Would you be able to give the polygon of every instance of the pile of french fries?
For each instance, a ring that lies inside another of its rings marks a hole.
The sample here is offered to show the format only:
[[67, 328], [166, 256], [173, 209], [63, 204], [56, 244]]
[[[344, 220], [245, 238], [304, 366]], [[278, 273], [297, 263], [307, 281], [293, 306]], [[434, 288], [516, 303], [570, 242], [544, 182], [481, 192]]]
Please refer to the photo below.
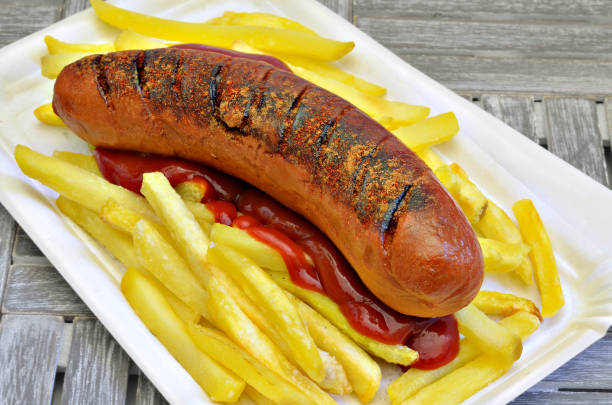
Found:
[[[143, 322], [214, 401], [235, 402], [244, 394], [257, 404], [332, 404], [334, 395], [355, 394], [364, 404], [371, 401], [379, 389], [382, 371], [374, 358], [409, 367], [419, 355], [407, 346], [383, 344], [355, 331], [331, 298], [293, 284], [280, 253], [251, 237], [246, 231], [214, 222], [214, 216], [201, 201], [200, 188], [185, 182], [173, 189], [162, 173], [148, 173], [143, 177], [142, 197], [103, 179], [92, 156], [60, 151], [48, 157], [19, 145], [14, 156], [23, 173], [58, 192], [57, 208], [99, 242], [127, 268], [121, 283], [122, 293]], [[487, 273], [511, 273], [528, 285], [535, 280], [542, 299], [542, 313], [531, 300], [506, 293], [481, 291], [471, 305], [454, 314], [462, 336], [459, 354], [453, 361], [435, 370], [410, 369], [386, 389], [393, 405], [419, 403], [460, 403], [508, 371], [522, 353], [522, 341], [537, 329], [543, 317], [553, 316], [564, 304], [552, 247], [534, 205], [528, 200], [518, 201], [512, 208], [519, 226], [499, 207], [487, 199], [457, 163], [447, 164], [431, 147], [454, 138], [459, 128], [453, 112], [428, 118], [429, 108], [383, 99], [386, 89], [339, 69], [333, 62], [348, 53], [355, 45], [324, 38], [295, 21], [265, 13], [227, 13], [202, 23], [187, 23], [152, 17], [122, 9], [99, 0], [90, 0], [98, 18], [122, 30], [112, 44], [81, 44], [64, 42], [50, 36], [44, 39], [50, 54], [42, 58], [42, 75], [54, 79], [64, 66], [88, 54], [133, 49], [153, 49], [186, 42], [202, 43], [249, 53], [269, 54], [282, 60], [296, 74], [352, 102], [392, 132], [423, 159], [455, 199], [478, 234]], [[52, 125], [64, 125], [48, 103], [33, 112], [41, 122]]]

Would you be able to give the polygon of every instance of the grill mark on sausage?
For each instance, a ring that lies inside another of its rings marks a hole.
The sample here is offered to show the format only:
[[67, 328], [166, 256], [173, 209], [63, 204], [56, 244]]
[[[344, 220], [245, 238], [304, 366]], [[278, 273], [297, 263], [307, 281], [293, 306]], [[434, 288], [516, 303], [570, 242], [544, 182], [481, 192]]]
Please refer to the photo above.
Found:
[[220, 72], [224, 64], [220, 63], [213, 68], [210, 79], [209, 84], [209, 97], [211, 106], [214, 112], [217, 110], [217, 101], [219, 80], [220, 76]]
[[[242, 132], [245, 125], [247, 124], [250, 117], [251, 109], [254, 104], [256, 104], [258, 109], [261, 109], [261, 104], [263, 101], [262, 93], [263, 91], [260, 84], [258, 83], [258, 87], [259, 91], [252, 91], [248, 102], [247, 103], [243, 112], [243, 118], [238, 128], [238, 130]], [[270, 67], [265, 73], [260, 83], [264, 83], [270, 75], [275, 69]]]
[[397, 225], [397, 220], [395, 219], [395, 215], [400, 205], [404, 200], [411, 189], [413, 189], [414, 184], [407, 184], [402, 190], [399, 195], [390, 202], [380, 225], [380, 239], [381, 245], [384, 245], [386, 235], [388, 231], [393, 231]]
[[102, 62], [103, 55], [97, 55], [93, 61], [93, 68], [95, 73], [94, 78], [96, 85], [97, 89], [105, 104], [107, 108], [114, 109], [110, 99], [109, 89], [109, 85], [106, 76], [104, 72], [104, 66]]
[[277, 147], [280, 152], [283, 153], [282, 149], [284, 144], [286, 144], [286, 134], [289, 129], [292, 128], [299, 108], [303, 99], [308, 91], [314, 87], [314, 85], [310, 83], [306, 83], [303, 87], [298, 94], [294, 99], [284, 119], [282, 127], [279, 132], [279, 141]]
[[347, 113], [356, 107], [352, 105], [348, 105], [340, 112], [336, 118], [332, 119], [326, 124], [315, 142], [316, 148], [315, 153], [317, 160], [323, 147], [328, 143], [330, 137], [333, 133], [338, 123], [346, 113]]
[[357, 180], [360, 173], [366, 168], [369, 163], [371, 159], [379, 150], [384, 143], [388, 139], [388, 135], [381, 139], [379, 143], [372, 148], [368, 154], [363, 156], [357, 166], [352, 175], [350, 190], [354, 193], [357, 185]]

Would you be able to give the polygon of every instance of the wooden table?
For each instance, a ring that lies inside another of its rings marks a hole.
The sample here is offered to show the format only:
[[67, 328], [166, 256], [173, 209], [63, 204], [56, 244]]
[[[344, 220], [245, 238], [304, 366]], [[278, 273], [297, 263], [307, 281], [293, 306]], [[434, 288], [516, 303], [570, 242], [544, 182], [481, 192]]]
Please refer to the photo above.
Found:
[[[612, 128], [612, 0], [551, 0], [535, 2], [531, 0], [323, 0], [326, 5], [348, 19], [413, 65], [511, 125], [526, 136], [583, 171], [604, 185], [610, 185], [612, 163], [609, 138]], [[165, 401], [5, 210], [0, 205], [0, 404], [161, 404]], [[517, 399], [514, 403], [612, 403], [612, 336], [609, 332], [605, 337]], [[87, 7], [87, 0], [0, 0], [0, 46], [8, 44]]]

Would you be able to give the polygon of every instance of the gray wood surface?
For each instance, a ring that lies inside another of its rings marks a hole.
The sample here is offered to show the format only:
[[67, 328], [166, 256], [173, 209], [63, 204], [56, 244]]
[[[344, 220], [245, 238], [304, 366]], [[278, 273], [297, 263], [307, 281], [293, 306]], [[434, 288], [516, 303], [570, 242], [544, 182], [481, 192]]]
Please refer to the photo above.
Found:
[[62, 336], [63, 324], [61, 317], [53, 316], [25, 316], [3, 315], [0, 324], [0, 364], [2, 368], [0, 372], [0, 405], [29, 404], [48, 404], [51, 400], [56, 372], [56, 365]]
[[127, 391], [129, 364], [129, 358], [117, 343], [97, 320], [75, 318], [74, 323], [74, 331], [69, 359], [66, 369], [62, 394], [62, 405], [77, 405], [89, 403], [96, 403], [110, 405], [125, 404]]
[[[460, 0], [318, 0], [374, 37], [417, 68], [456, 91], [604, 184], [610, 184], [612, 169], [610, 138], [612, 127], [612, 0]], [[167, 403], [97, 321], [91, 318], [92, 314], [27, 236], [0, 206], [0, 366], [9, 365], [0, 370], [0, 404], [27, 403], [79, 404], [84, 403], [161, 405]], [[612, 335], [610, 331], [605, 337], [515, 400], [515, 404], [577, 404], [612, 403]], [[0, 0], [0, 46], [6, 45], [88, 6], [88, 0]]]

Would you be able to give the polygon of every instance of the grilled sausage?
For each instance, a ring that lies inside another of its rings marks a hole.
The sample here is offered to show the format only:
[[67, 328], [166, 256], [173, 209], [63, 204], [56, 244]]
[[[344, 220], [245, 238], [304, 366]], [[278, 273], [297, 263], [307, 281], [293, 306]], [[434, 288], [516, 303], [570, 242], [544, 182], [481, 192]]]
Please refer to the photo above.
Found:
[[372, 292], [388, 305], [401, 313], [425, 317], [442, 316], [456, 311], [469, 303], [479, 290], [483, 276], [482, 254], [473, 230], [457, 205], [422, 161], [389, 132], [347, 101], [296, 76], [265, 63], [208, 52], [178, 49], [159, 49], [144, 51], [126, 51], [86, 57], [66, 67], [57, 78], [52, 106], [63, 121], [83, 139], [96, 146], [176, 156], [205, 164], [239, 178], [257, 187], [307, 218], [333, 241]]

